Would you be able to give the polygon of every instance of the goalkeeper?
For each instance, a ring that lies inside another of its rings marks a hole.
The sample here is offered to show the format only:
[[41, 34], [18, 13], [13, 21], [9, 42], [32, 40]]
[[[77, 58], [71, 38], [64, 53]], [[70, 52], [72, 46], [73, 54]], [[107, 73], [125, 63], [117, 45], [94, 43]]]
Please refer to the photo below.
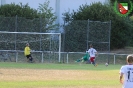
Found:
[[27, 43], [25, 49], [24, 50], [24, 54], [27, 58], [28, 62], [33, 62], [33, 59], [31, 55], [31, 51], [30, 53], [31, 50], [29, 46], [29, 43]]
[[[86, 50], [86, 54], [81, 58], [76, 60], [75, 62], [81, 62], [89, 61], [90, 56], [89, 55], [87, 51]], [[88, 63], [89, 62], [87, 62], [87, 63]]]

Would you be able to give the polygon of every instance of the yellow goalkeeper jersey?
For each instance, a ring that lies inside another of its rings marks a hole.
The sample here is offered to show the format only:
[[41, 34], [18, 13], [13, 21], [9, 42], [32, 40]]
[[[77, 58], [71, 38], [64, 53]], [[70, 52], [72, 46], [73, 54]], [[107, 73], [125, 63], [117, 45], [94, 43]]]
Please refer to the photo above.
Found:
[[24, 54], [25, 56], [30, 54], [30, 47], [26, 46], [24, 50]]

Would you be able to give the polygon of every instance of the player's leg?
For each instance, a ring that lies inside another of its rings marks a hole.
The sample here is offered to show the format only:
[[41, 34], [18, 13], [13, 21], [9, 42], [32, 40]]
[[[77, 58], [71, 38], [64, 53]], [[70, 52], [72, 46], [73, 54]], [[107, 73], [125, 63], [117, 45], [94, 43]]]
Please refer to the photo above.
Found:
[[96, 68], [97, 65], [95, 61], [95, 57], [94, 56], [93, 63]]
[[78, 59], [74, 62], [80, 62], [82, 60]]
[[34, 63], [35, 61], [33, 57], [31, 55], [31, 63]]
[[29, 56], [30, 55], [26, 55], [27, 59], [27, 63], [28, 62], [30, 61]]
[[95, 62], [95, 57], [91, 57], [90, 60], [94, 66], [97, 66]]
[[30, 53], [29, 58], [29, 59], [32, 63], [33, 59]]
[[82, 58], [76, 60], [75, 62], [81, 62], [83, 60], [83, 56]]
[[83, 61], [87, 61], [88, 59], [86, 55], [83, 57]]
[[82, 62], [86, 61], [86, 64], [88, 62], [88, 58], [87, 54], [84, 56], [83, 57]]
[[93, 57], [90, 57], [90, 63], [93, 64]]

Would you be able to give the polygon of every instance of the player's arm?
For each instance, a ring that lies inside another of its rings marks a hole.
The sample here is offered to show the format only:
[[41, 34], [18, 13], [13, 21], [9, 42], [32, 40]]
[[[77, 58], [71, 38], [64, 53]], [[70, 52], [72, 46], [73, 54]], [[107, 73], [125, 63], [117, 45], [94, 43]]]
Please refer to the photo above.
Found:
[[120, 83], [124, 84], [123, 83], [123, 79], [122, 81], [123, 77], [123, 73], [120, 73], [119, 79]]
[[98, 53], [95, 49], [95, 54], [97, 58], [98, 54]]
[[97, 55], [98, 53], [96, 50], [95, 54]]
[[30, 53], [31, 50], [29, 46], [27, 49]]

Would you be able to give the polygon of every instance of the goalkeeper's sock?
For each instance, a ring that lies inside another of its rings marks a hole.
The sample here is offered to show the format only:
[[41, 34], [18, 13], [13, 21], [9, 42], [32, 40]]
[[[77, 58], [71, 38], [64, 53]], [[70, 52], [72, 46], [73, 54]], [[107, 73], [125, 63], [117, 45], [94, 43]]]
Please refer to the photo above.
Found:
[[76, 61], [76, 62], [80, 62], [82, 60], [79, 59], [77, 60]]

